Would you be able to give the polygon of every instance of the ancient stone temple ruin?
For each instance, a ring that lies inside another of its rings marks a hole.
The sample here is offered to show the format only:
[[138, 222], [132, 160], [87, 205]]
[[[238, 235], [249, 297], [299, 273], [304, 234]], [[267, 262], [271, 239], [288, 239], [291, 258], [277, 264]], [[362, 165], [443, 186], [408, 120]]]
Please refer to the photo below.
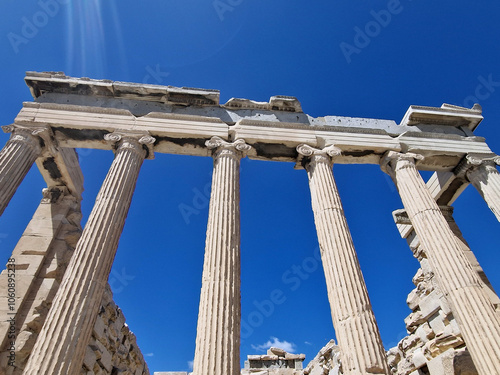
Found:
[[288, 353], [284, 350], [279, 348], [271, 347], [265, 355], [248, 355], [245, 362], [245, 366], [241, 373], [243, 375], [259, 374], [266, 375], [274, 375], [272, 374], [281, 375], [298, 375], [302, 373], [303, 366], [303, 362], [305, 358], [305, 354], [296, 354]]
[[[474, 186], [500, 220], [500, 157], [491, 151], [484, 139], [473, 135], [482, 118], [480, 106], [465, 108], [444, 104], [440, 107], [410, 106], [401, 122], [333, 116], [314, 118], [304, 114], [296, 97], [274, 96], [267, 103], [234, 98], [220, 105], [218, 91], [66, 77], [63, 73], [28, 73], [25, 79], [35, 100], [25, 103], [13, 123], [2, 128], [12, 135], [0, 153], [0, 215], [34, 162], [47, 183], [40, 203], [0, 277], [0, 374], [149, 374], [148, 368], [121, 311], [115, 304], [107, 281], [142, 163], [157, 153], [165, 153], [213, 157], [214, 164], [193, 373], [197, 375], [240, 375], [240, 263], [239, 168], [241, 158], [296, 162], [296, 168], [307, 170], [312, 204], [333, 321], [338, 343], [329, 342], [312, 362], [302, 369], [302, 359], [293, 357], [293, 372], [309, 375], [336, 374], [397, 374], [401, 375], [500, 374], [500, 325], [499, 300], [453, 219], [451, 205], [469, 183]], [[376, 164], [393, 179], [405, 207], [393, 214], [398, 228], [422, 266], [413, 279], [416, 288], [407, 298], [411, 313], [406, 320], [408, 336], [388, 352], [384, 349], [332, 172], [333, 163], [352, 164]], [[80, 201], [84, 183], [75, 148], [97, 148], [116, 154], [85, 227], [81, 228]], [[287, 354], [279, 352], [269, 365], [286, 364]], [[423, 180], [418, 169], [436, 171], [428, 181]], [[245, 372], [265, 362], [252, 357]]]

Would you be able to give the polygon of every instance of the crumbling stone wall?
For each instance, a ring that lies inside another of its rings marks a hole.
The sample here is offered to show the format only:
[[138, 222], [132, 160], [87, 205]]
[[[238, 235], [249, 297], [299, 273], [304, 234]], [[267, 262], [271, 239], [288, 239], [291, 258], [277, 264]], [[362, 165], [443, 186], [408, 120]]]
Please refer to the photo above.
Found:
[[[0, 277], [0, 316], [9, 317], [9, 321], [0, 321], [0, 375], [21, 375], [46, 317], [82, 231], [80, 223], [81, 219], [80, 201], [62, 188], [44, 189], [44, 197], [9, 259], [9, 269], [3, 270]], [[136, 343], [135, 337], [126, 324], [123, 314], [113, 301], [111, 290], [108, 285], [94, 329], [92, 339], [87, 349], [87, 353], [81, 374], [100, 374], [149, 375], [148, 368]], [[9, 285], [15, 284], [9, 293]], [[9, 297], [12, 304], [8, 305]], [[14, 290], [14, 297], [10, 294]]]
[[[405, 321], [408, 335], [400, 341], [396, 347], [389, 350], [387, 354], [392, 373], [399, 375], [453, 375], [457, 374], [466, 375], [476, 375], [477, 371], [473, 363], [464, 341], [458, 324], [453, 315], [448, 300], [438, 285], [424, 249], [421, 245], [415, 233], [409, 232], [407, 240], [414, 255], [419, 261], [421, 266], [412, 280], [416, 288], [408, 295], [407, 303], [412, 311]], [[500, 301], [470, 248], [452, 217], [452, 207], [442, 207], [443, 212], [462, 250], [483, 283], [484, 291], [488, 297], [499, 313]], [[399, 214], [404, 216], [404, 212], [400, 211], [395, 214], [397, 220]], [[404, 222], [400, 215], [399, 222]]]
[[149, 375], [149, 371], [141, 352], [138, 347], [135, 336], [130, 330], [125, 322], [125, 318], [120, 308], [114, 303], [111, 290], [108, 284], [103, 298], [100, 311], [95, 324], [91, 340], [88, 347], [87, 347], [81, 374], [90, 375], [108, 374], [113, 375], [117, 374], [124, 375]]
[[438, 374], [442, 375], [455, 374], [454, 368], [459, 365], [464, 368], [466, 367], [472, 370], [466, 373], [472, 375], [477, 373], [465, 345], [458, 325], [451, 311], [448, 301], [442, 293], [436, 283], [432, 271], [426, 258], [421, 260], [421, 267], [417, 272], [413, 280], [416, 287], [409, 295], [407, 300], [408, 306], [412, 309], [412, 313], [405, 319], [408, 335], [398, 343], [398, 346], [389, 350], [388, 359], [393, 374], [403, 375]]

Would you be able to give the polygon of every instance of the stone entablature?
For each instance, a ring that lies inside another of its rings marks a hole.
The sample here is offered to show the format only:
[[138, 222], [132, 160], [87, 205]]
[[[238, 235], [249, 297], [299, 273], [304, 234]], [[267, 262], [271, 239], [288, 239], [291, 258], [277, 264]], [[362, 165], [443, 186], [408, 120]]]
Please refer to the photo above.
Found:
[[[12, 136], [0, 153], [0, 215], [32, 164], [36, 162], [47, 184], [46, 194], [42, 204], [74, 203], [62, 207], [62, 217], [49, 215], [34, 217], [42, 229], [49, 226], [43, 241], [26, 236], [14, 252], [28, 277], [18, 301], [20, 324], [30, 314], [39, 314], [26, 328], [16, 327], [25, 335], [19, 347], [19, 359], [27, 360], [23, 374], [76, 373], [82, 369], [102, 373], [119, 371], [147, 373], [142, 357], [131, 343], [129, 353], [121, 347], [107, 346], [96, 328], [102, 313], [118, 317], [107, 321], [112, 337], [132, 343], [133, 336], [123, 327], [122, 337], [116, 334], [122, 322], [121, 313], [111, 304], [101, 305], [106, 297], [106, 283], [142, 163], [157, 152], [212, 157], [214, 161], [213, 177], [194, 368], [194, 375], [239, 375], [239, 324], [241, 315], [239, 298], [239, 160], [246, 155], [251, 159], [295, 162], [297, 169], [307, 169], [313, 208], [334, 325], [339, 345], [329, 344], [317, 360], [324, 365], [308, 367], [303, 373], [315, 375], [322, 372], [362, 375], [389, 373], [379, 334], [332, 172], [332, 164], [378, 164], [392, 177], [407, 212], [409, 223], [397, 223], [403, 237], [423, 241], [417, 254], [426, 254], [437, 285], [429, 292], [431, 305], [441, 300], [438, 320], [434, 309], [422, 319], [408, 319], [408, 332], [424, 332], [429, 343], [443, 333], [450, 334], [456, 344], [445, 346], [438, 339], [435, 346], [440, 349], [426, 357], [427, 370], [413, 362], [415, 375], [429, 370], [436, 354], [442, 365], [466, 346], [480, 375], [500, 373], [500, 319], [492, 293], [486, 294], [487, 280], [479, 274], [470, 249], [464, 249], [457, 233], [438, 206], [451, 204], [469, 183], [477, 189], [500, 221], [500, 177], [496, 165], [500, 160], [489, 148], [484, 139], [473, 135], [473, 131], [482, 119], [481, 107], [465, 108], [444, 104], [440, 108], [411, 106], [400, 124], [393, 121], [332, 116], [314, 118], [304, 113], [296, 97], [273, 96], [268, 103], [233, 98], [221, 106], [218, 91], [127, 83], [67, 77], [62, 73], [29, 73], [25, 79], [36, 101], [24, 104], [14, 123], [2, 128]], [[113, 150], [115, 157], [81, 237], [70, 231], [58, 233], [51, 225], [71, 224], [72, 210], [78, 210], [83, 187], [76, 154], [72, 147]], [[41, 306], [26, 304], [42, 276], [50, 281]], [[416, 318], [427, 305], [427, 298], [417, 293], [410, 299]], [[51, 256], [70, 247], [74, 255], [54, 265]], [[419, 169], [436, 171], [426, 185], [419, 173]], [[399, 357], [420, 358], [410, 344]], [[290, 360], [275, 352], [279, 364], [287, 366]], [[9, 328], [5, 323], [0, 325], [0, 333], [5, 334]], [[284, 368], [285, 373], [295, 374], [300, 369]], [[229, 306], [222, 314], [218, 306]], [[425, 331], [425, 323], [432, 329], [432, 333]]]

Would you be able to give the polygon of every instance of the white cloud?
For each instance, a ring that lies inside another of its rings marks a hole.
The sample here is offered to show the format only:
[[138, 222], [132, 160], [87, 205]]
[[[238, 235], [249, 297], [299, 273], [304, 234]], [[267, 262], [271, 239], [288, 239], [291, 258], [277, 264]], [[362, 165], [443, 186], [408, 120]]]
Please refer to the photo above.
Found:
[[265, 351], [271, 347], [275, 347], [280, 348], [284, 350], [289, 353], [294, 353], [296, 349], [296, 345], [287, 341], [282, 341], [275, 337], [271, 337], [266, 343], [259, 345], [251, 345], [254, 350], [261, 351]]
[[191, 372], [193, 370], [194, 360], [190, 360], [192, 361], [188, 361], [188, 367]]
[[153, 357], [154, 355], [154, 353], [148, 353], [143, 355], [146, 357]]
[[307, 341], [305, 341], [305, 344], [307, 345], [311, 345], [313, 344]]

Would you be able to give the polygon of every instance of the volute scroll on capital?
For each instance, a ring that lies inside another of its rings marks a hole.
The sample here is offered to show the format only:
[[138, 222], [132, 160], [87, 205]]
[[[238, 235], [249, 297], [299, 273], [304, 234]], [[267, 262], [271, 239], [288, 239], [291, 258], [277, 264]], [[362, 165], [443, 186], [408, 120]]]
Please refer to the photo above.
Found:
[[418, 161], [424, 160], [424, 156], [420, 154], [410, 153], [411, 152], [404, 153], [396, 151], [387, 151], [382, 157], [380, 162], [381, 170], [393, 177], [394, 175], [395, 169], [397, 162], [404, 162], [404, 164], [398, 168], [403, 168], [414, 167]]
[[23, 126], [15, 124], [2, 126], [2, 130], [6, 133], [12, 133], [11, 140], [25, 142], [36, 148], [40, 148], [40, 151], [44, 151], [54, 155], [57, 153], [58, 147], [51, 129], [49, 126], [37, 126], [35, 127]]
[[300, 144], [296, 147], [299, 157], [297, 163], [296, 168], [304, 167], [304, 164], [308, 164], [311, 165], [320, 161], [322, 161], [331, 164], [333, 163], [334, 158], [339, 156], [342, 154], [342, 150], [334, 145], [330, 145], [323, 148], [316, 148], [306, 144]]
[[213, 136], [213, 137], [205, 142], [206, 147], [212, 151], [212, 155], [214, 158], [223, 155], [232, 155], [240, 158], [245, 156], [247, 152], [251, 150], [253, 147], [247, 144], [244, 139], [239, 138], [232, 142], [229, 142], [217, 136]]
[[153, 146], [157, 138], [152, 137], [149, 133], [135, 133], [113, 132], [114, 133], [109, 133], [104, 136], [104, 139], [109, 142], [114, 143], [114, 148], [117, 150], [121, 148], [126, 148], [131, 149], [139, 153], [145, 152], [146, 154], [145, 159], [154, 159], [154, 155]]
[[465, 156], [455, 169], [454, 172], [457, 177], [468, 179], [466, 175], [479, 167], [483, 166], [496, 169], [496, 165], [500, 165], [500, 155], [492, 153], [487, 154], [471, 153]]

